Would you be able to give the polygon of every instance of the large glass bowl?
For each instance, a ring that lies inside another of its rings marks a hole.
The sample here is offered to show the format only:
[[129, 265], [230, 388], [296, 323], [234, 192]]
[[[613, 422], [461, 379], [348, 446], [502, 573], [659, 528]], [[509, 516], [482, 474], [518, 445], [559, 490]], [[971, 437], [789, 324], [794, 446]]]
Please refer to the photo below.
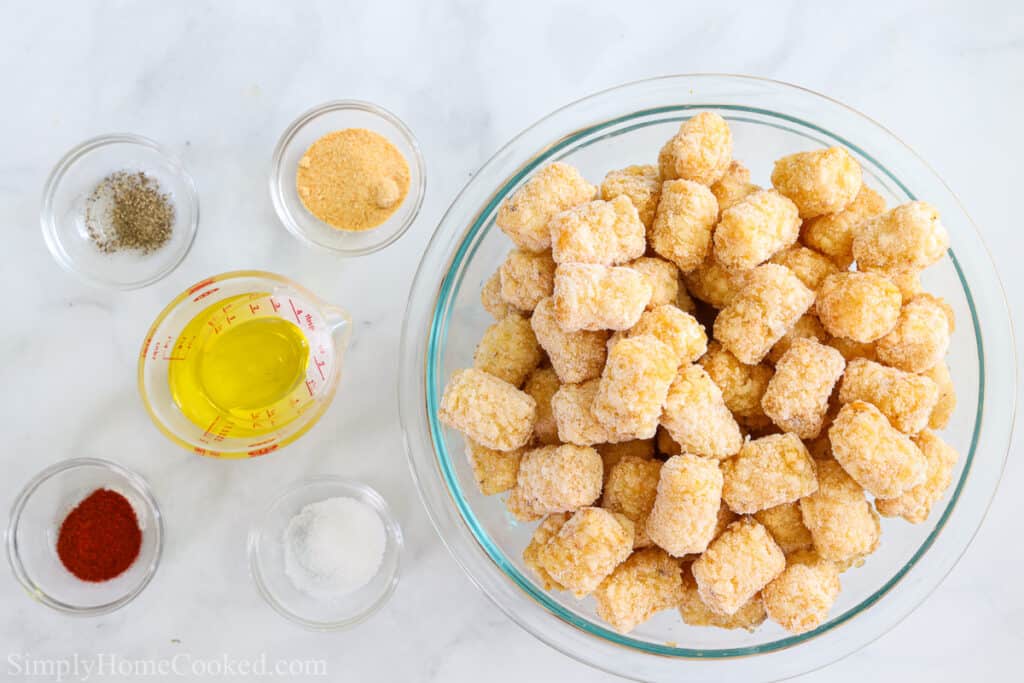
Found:
[[[1011, 434], [1015, 396], [1015, 362], [1011, 325], [1000, 282], [975, 227], [950, 190], [925, 162], [887, 130], [847, 106], [812, 92], [777, 82], [739, 76], [695, 75], [666, 77], [624, 85], [580, 100], [544, 118], [500, 150], [465, 187], [444, 217], [425, 254], [413, 284], [404, 327], [399, 390], [406, 449], [423, 501], [440, 536], [468, 575], [509, 617], [546, 643], [579, 660], [617, 674], [642, 680], [745, 681], [777, 680], [824, 666], [873, 641], [903, 619], [939, 584], [965, 550], [982, 521], [1001, 476]], [[958, 317], [948, 360], [958, 393], [958, 406], [943, 437], [961, 453], [952, 486], [924, 525], [884, 519], [881, 546], [861, 568], [843, 574], [843, 590], [826, 623], [797, 637], [768, 622], [754, 633], [688, 627], [674, 611], [663, 612], [628, 635], [618, 634], [596, 617], [592, 599], [577, 601], [568, 594], [544, 592], [520, 557], [534, 526], [515, 522], [498, 498], [486, 498], [477, 491], [459, 434], [440, 425], [436, 412], [445, 381], [455, 369], [471, 366], [474, 347], [490, 320], [478, 301], [481, 285], [499, 265], [512, 244], [493, 224], [497, 205], [539, 167], [559, 159], [575, 165], [594, 183], [611, 169], [654, 161], [661, 144], [696, 110], [715, 110], [728, 120], [735, 137], [735, 156], [750, 167], [755, 182], [767, 185], [773, 160], [791, 152], [838, 144], [849, 148], [863, 166], [865, 181], [894, 205], [919, 197], [937, 206], [951, 235], [950, 254], [923, 276], [926, 288], [946, 298]]]

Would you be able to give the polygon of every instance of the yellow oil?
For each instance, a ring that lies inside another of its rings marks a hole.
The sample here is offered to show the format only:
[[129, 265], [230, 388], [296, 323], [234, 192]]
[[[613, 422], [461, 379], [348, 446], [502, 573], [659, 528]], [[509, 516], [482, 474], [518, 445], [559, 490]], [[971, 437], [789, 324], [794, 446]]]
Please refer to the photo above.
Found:
[[174, 401], [185, 416], [197, 426], [212, 434], [235, 437], [260, 436], [283, 426], [299, 415], [288, 398], [305, 379], [310, 349], [305, 336], [297, 325], [275, 315], [257, 313], [259, 306], [252, 305], [268, 295], [264, 294], [246, 294], [220, 301], [201, 312], [184, 327], [175, 345], [179, 358], [169, 364], [169, 384]]

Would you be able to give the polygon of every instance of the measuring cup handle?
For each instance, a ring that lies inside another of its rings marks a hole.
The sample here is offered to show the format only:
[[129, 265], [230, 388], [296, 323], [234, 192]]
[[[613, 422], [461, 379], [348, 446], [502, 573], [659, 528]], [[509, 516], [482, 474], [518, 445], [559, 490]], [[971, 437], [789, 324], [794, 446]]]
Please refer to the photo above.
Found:
[[324, 310], [324, 317], [334, 339], [336, 351], [339, 355], [344, 352], [350, 342], [353, 326], [351, 317], [345, 310], [335, 307], [326, 307]]

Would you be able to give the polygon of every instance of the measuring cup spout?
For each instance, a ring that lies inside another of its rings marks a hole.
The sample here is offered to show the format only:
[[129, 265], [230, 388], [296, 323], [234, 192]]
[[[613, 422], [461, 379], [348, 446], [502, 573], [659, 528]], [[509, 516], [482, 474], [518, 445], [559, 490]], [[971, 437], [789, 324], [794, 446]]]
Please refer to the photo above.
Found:
[[352, 330], [352, 320], [350, 315], [342, 309], [332, 306], [324, 308], [324, 314], [325, 320], [330, 330], [335, 343], [336, 351], [339, 354], [343, 353], [350, 341]]

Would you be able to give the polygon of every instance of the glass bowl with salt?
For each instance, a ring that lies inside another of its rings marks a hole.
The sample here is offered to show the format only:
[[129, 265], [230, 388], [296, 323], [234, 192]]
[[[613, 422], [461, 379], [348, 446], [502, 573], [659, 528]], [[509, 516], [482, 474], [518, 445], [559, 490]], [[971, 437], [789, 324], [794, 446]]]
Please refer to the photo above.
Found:
[[359, 482], [326, 476], [299, 481], [284, 490], [253, 525], [247, 538], [250, 572], [259, 593], [272, 608], [286, 618], [310, 630], [324, 631], [341, 630], [364, 621], [386, 603], [397, 585], [403, 540], [401, 530], [386, 502], [375, 490]]
[[152, 140], [133, 134], [109, 134], [86, 140], [72, 149], [56, 164], [45, 185], [40, 216], [43, 235], [50, 252], [61, 267], [94, 285], [127, 290], [146, 286], [169, 274], [184, 258], [190, 249], [197, 231], [199, 215], [198, 196], [194, 182], [180, 161], [171, 152]]

